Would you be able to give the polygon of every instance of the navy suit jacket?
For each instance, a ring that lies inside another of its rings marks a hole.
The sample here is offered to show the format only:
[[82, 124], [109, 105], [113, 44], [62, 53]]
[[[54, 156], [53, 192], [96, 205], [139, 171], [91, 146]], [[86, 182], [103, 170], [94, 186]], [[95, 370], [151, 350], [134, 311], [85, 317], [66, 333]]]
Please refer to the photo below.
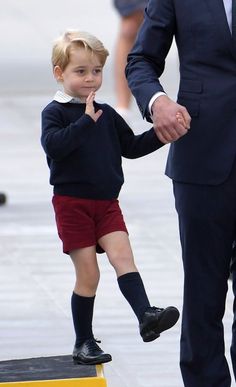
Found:
[[152, 96], [158, 91], [164, 91], [158, 79], [164, 70], [165, 60], [172, 43], [173, 37], [175, 37], [179, 55], [180, 71], [180, 81], [177, 99], [178, 103], [186, 107], [192, 118], [190, 131], [179, 140], [171, 144], [166, 169], [166, 174], [176, 181], [190, 183], [217, 185], [224, 181], [230, 173], [236, 154], [236, 45], [233, 41], [226, 17], [223, 0], [149, 0], [145, 13], [145, 19], [139, 33], [135, 44], [128, 58], [126, 73], [129, 85], [136, 99], [143, 116], [150, 120], [148, 104]]

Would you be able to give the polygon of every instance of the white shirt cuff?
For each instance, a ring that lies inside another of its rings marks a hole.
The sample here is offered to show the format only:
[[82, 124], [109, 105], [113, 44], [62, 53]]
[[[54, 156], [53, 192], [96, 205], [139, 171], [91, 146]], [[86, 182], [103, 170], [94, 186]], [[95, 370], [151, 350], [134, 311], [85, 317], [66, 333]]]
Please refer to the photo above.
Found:
[[158, 92], [154, 94], [150, 101], [148, 106], [151, 117], [152, 115], [152, 106], [154, 102], [158, 97], [162, 95], [166, 95], [166, 93], [162, 92]]

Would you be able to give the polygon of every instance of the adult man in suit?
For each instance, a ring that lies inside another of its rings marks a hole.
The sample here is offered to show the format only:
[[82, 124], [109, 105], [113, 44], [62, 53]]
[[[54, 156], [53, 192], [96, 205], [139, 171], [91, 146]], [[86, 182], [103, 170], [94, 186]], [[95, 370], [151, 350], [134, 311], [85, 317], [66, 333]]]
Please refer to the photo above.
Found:
[[[224, 354], [224, 336], [222, 319], [224, 314], [233, 241], [236, 233], [236, 38], [232, 21], [232, 0], [149, 0], [145, 13], [145, 18], [134, 47], [128, 57], [126, 72], [129, 84], [142, 113], [148, 120], [152, 120], [158, 137], [165, 143], [171, 142], [166, 169], [166, 173], [173, 181], [176, 208], [178, 212], [184, 271], [184, 293], [181, 340], [180, 366], [185, 387], [230, 387], [231, 379], [228, 364]], [[165, 59], [171, 46], [173, 37], [175, 37], [179, 55], [180, 67], [180, 83], [176, 103], [165, 94], [159, 79], [164, 70]], [[234, 316], [231, 356], [234, 373], [236, 375], [236, 317]], [[186, 127], [181, 126], [175, 118], [178, 111], [185, 117]], [[233, 274], [234, 295], [236, 293], [236, 268]], [[234, 315], [236, 316], [236, 302], [234, 303]]]

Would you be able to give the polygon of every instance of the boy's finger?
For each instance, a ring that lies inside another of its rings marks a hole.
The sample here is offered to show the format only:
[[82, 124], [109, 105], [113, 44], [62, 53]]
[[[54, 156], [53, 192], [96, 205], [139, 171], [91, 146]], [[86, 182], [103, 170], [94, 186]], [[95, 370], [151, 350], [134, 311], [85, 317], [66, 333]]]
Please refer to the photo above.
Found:
[[181, 112], [177, 112], [176, 114], [176, 118], [180, 124], [181, 124], [188, 129], [189, 129], [188, 125], [184, 116]]
[[86, 103], [90, 103], [93, 102], [95, 95], [95, 93], [94, 92], [90, 92], [90, 93], [87, 98], [86, 101]]
[[180, 112], [182, 113], [185, 123], [185, 124], [188, 130], [189, 128], [190, 130], [191, 117], [187, 111], [186, 109]]

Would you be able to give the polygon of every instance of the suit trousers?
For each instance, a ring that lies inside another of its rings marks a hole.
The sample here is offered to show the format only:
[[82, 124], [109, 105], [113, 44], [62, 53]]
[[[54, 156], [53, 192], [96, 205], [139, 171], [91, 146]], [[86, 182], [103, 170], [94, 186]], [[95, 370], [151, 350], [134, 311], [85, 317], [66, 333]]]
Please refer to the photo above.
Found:
[[[224, 354], [224, 333], [222, 320], [225, 312], [225, 304], [228, 287], [229, 270], [231, 265], [232, 247], [233, 242], [236, 237], [236, 160], [226, 181], [219, 185], [199, 185], [173, 182], [176, 208], [179, 220], [179, 228], [184, 271], [184, 291], [180, 354], [180, 366], [185, 387], [230, 387], [231, 379], [228, 364]], [[233, 327], [231, 357], [234, 371], [236, 375], [236, 321]], [[236, 293], [236, 264], [232, 266], [234, 280], [233, 288]], [[234, 316], [236, 316], [234, 302]]]

